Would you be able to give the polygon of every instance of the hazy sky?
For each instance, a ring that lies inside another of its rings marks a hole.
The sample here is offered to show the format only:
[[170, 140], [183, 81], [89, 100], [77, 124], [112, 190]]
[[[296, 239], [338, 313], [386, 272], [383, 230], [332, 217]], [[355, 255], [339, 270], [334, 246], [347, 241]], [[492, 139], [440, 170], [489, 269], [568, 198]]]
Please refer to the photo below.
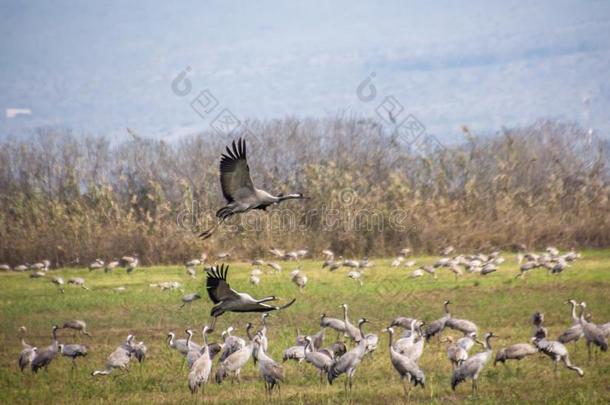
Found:
[[[442, 138], [454, 137], [463, 123], [480, 132], [529, 123], [538, 118], [573, 119], [608, 136], [610, 128], [610, 1], [391, 1], [381, 2], [307, 1], [300, 4], [278, 1], [215, 2], [120, 1], [86, 2], [66, 1], [0, 1], [0, 132], [6, 134], [41, 125], [57, 125], [95, 133], [123, 133], [127, 125], [143, 132], [167, 136], [205, 129], [225, 107], [239, 119], [291, 116], [328, 116], [342, 111], [374, 117], [377, 106], [390, 95], [425, 125], [428, 131]], [[206, 89], [219, 104], [203, 118], [195, 113], [189, 103]], [[191, 92], [181, 97], [172, 92], [171, 81], [188, 66]], [[377, 95], [370, 103], [359, 100], [356, 89], [372, 73]], [[33, 115], [5, 118], [6, 108], [30, 108]]]

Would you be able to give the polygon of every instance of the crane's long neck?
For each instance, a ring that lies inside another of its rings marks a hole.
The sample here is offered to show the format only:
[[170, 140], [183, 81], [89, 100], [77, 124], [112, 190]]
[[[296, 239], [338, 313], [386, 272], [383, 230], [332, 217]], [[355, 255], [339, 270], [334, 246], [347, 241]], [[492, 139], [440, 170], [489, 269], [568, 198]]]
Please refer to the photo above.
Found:
[[584, 315], [585, 313], [585, 306], [581, 304], [580, 307], [581, 309], [579, 321], [581, 324], [585, 324], [587, 322]]
[[365, 338], [365, 335], [363, 330], [363, 326], [364, 322], [360, 322], [358, 327], [360, 332], [361, 337], [364, 341]]
[[492, 349], [490, 342], [490, 340], [492, 336], [490, 335], [488, 335], [485, 340], [485, 348], [487, 352], [490, 352]]
[[207, 327], [202, 330], [203, 338], [203, 346], [201, 346], [207, 350], [208, 346], [207, 335]]
[[52, 339], [55, 344], [57, 342], [57, 338], [56, 331], [57, 328], [53, 328], [52, 333]]
[[389, 329], [388, 330], [389, 342], [389, 347], [391, 351], [393, 347], [393, 331]]
[[264, 336], [266, 336], [267, 326], [266, 321], [266, 317], [264, 314], [262, 317], [262, 324], [263, 326], [261, 330], [261, 334]]
[[578, 322], [579, 322], [579, 318], [576, 313], [576, 302], [572, 301], [570, 301], [570, 303], [572, 307], [572, 315], [573, 321]]
[[343, 307], [344, 317], [344, 321], [347, 325], [349, 323], [348, 316], [348, 310], [347, 306], [345, 306]]
[[302, 199], [304, 198], [303, 195], [299, 194], [288, 194], [284, 195], [278, 195], [276, 198], [278, 202], [279, 202], [292, 199]]
[[190, 348], [190, 344], [192, 336], [192, 333], [188, 333], [187, 336], [186, 345], [188, 350]]
[[251, 334], [250, 330], [252, 326], [252, 325], [249, 324], [246, 329], [246, 332], [248, 337], [250, 341], [251, 343], [253, 339]]
[[168, 336], [168, 337], [167, 341], [169, 346], [173, 346], [174, 344], [174, 337], [173, 333], [170, 333]]
[[445, 302], [444, 305], [444, 307], [445, 315], [450, 317], [451, 316], [450, 312], [448, 308], [449, 302]]

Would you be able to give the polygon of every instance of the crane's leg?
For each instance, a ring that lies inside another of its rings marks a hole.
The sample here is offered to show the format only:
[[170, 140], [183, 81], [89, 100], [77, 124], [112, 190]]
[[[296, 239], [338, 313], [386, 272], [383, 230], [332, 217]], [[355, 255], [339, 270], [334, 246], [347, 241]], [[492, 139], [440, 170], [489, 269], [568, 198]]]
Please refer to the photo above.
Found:
[[406, 382], [404, 377], [401, 377], [401, 381], [403, 386], [403, 391], [405, 395], [405, 397], [409, 398], [409, 391], [407, 387], [408, 382], [407, 381]]
[[217, 317], [212, 317], [211, 321], [211, 325], [208, 330], [209, 333], [213, 332], [215, 327], [215, 322], [216, 324]]

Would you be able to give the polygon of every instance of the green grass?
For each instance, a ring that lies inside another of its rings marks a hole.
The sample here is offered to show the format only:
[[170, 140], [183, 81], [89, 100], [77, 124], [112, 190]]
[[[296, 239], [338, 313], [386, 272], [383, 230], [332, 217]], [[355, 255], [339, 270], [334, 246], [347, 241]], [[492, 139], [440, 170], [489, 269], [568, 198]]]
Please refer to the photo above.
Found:
[[[177, 280], [184, 284], [185, 292], [204, 291], [201, 271], [196, 280], [187, 277], [182, 266], [142, 268], [130, 275], [119, 269], [113, 274], [93, 273], [80, 269], [65, 269], [51, 272], [66, 278], [77, 275], [85, 276], [91, 292], [69, 285], [62, 296], [49, 279], [30, 279], [27, 274], [0, 273], [1, 344], [0, 349], [0, 398], [3, 403], [73, 402], [192, 403], [203, 400], [201, 394], [191, 397], [186, 384], [187, 372], [178, 353], [170, 350], [165, 343], [166, 332], [173, 330], [181, 337], [186, 326], [197, 330], [196, 341], [201, 341], [200, 328], [207, 321], [211, 305], [207, 297], [182, 310], [178, 310], [182, 291], [164, 292], [148, 285], [161, 281]], [[550, 276], [543, 270], [532, 271], [524, 280], [514, 280], [517, 267], [512, 254], [498, 272], [487, 276], [467, 275], [457, 281], [446, 271], [441, 271], [438, 281], [426, 276], [415, 280], [407, 278], [410, 270], [389, 268], [390, 260], [377, 259], [375, 268], [367, 270], [362, 288], [347, 278], [345, 268], [333, 273], [321, 270], [319, 261], [306, 261], [303, 268], [310, 280], [303, 294], [289, 281], [289, 272], [297, 265], [285, 263], [283, 274], [265, 274], [259, 287], [248, 284], [249, 264], [233, 263], [228, 277], [233, 287], [260, 296], [275, 294], [285, 300], [296, 296], [297, 302], [284, 312], [272, 313], [269, 319], [270, 356], [280, 361], [283, 349], [292, 345], [296, 328], [315, 334], [321, 312], [340, 317], [340, 303], [350, 303], [350, 318], [367, 317], [371, 322], [366, 331], [378, 333], [397, 315], [414, 316], [430, 321], [442, 315], [442, 300], [451, 299], [453, 316], [474, 320], [482, 332], [491, 330], [501, 337], [492, 342], [496, 348], [527, 341], [531, 333], [530, 317], [535, 310], [545, 312], [547, 329], [554, 338], [570, 325], [568, 297], [587, 301], [588, 309], [599, 323], [610, 321], [610, 251], [584, 251], [584, 258], [558, 276]], [[419, 364], [426, 374], [427, 387], [412, 389], [411, 401], [426, 403], [469, 402], [486, 403], [552, 403], [575, 404], [609, 403], [610, 399], [610, 353], [603, 353], [589, 364], [584, 342], [568, 346], [572, 362], [585, 369], [585, 378], [580, 378], [563, 367], [555, 375], [550, 359], [540, 354], [521, 361], [519, 373], [514, 362], [506, 366], [488, 364], [479, 378], [479, 399], [470, 398], [470, 382], [460, 385], [455, 393], [450, 390], [451, 367], [445, 356], [445, 346], [432, 341], [425, 349]], [[78, 370], [72, 370], [69, 359], [57, 358], [46, 373], [19, 373], [16, 360], [21, 349], [17, 336], [18, 326], [25, 325], [29, 329], [26, 341], [39, 346], [49, 345], [51, 325], [71, 319], [86, 319], [93, 337], [72, 337], [71, 331], [59, 333], [63, 343], [78, 341], [89, 345], [90, 355], [79, 361]], [[358, 403], [404, 403], [400, 382], [388, 359], [387, 336], [383, 335], [377, 352], [372, 359], [365, 359], [357, 371], [351, 401]], [[343, 376], [333, 386], [319, 385], [314, 369], [308, 364], [285, 363], [286, 380], [280, 391], [285, 403], [346, 403], [351, 400], [343, 391]], [[242, 371], [242, 384], [208, 384], [204, 400], [219, 403], [262, 403], [265, 399], [263, 385], [254, 366], [250, 363]], [[91, 370], [102, 368], [106, 357], [130, 332], [149, 346], [149, 358], [143, 366], [133, 362], [129, 372], [116, 372], [109, 377], [90, 377]], [[252, 321], [259, 325], [258, 315], [228, 314], [220, 318], [211, 340], [218, 340], [220, 331], [232, 323], [243, 336], [245, 322]], [[325, 343], [330, 344], [337, 334], [328, 330]], [[112, 290], [121, 284], [128, 288], [123, 294]], [[423, 257], [417, 263], [431, 263], [433, 258]]]

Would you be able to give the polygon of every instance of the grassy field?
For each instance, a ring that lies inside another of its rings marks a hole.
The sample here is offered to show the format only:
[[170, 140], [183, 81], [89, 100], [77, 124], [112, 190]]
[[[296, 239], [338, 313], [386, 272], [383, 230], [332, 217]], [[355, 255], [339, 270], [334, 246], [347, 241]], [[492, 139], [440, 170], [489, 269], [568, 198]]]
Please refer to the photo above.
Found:
[[[142, 268], [128, 276], [122, 269], [109, 274], [78, 269], [66, 269], [51, 272], [66, 278], [78, 275], [85, 277], [91, 292], [70, 285], [62, 295], [48, 279], [29, 279], [28, 274], [0, 273], [0, 398], [3, 403], [23, 403], [54, 402], [93, 403], [111, 401], [134, 403], [193, 403], [203, 400], [219, 403], [262, 403], [265, 398], [263, 384], [252, 362], [242, 370], [243, 383], [208, 384], [204, 395], [191, 396], [187, 387], [187, 371], [179, 354], [166, 346], [167, 331], [175, 331], [181, 338], [186, 327], [197, 330], [196, 341], [201, 341], [200, 327], [207, 321], [211, 305], [203, 288], [204, 277], [201, 270], [196, 280], [187, 277], [182, 266]], [[298, 299], [292, 307], [269, 317], [269, 350], [272, 357], [280, 361], [284, 349], [293, 345], [296, 327], [307, 333], [317, 333], [320, 313], [341, 317], [340, 303], [350, 303], [350, 319], [366, 317], [372, 322], [365, 331], [379, 333], [396, 315], [416, 316], [429, 322], [442, 314], [442, 300], [451, 299], [453, 316], [473, 320], [483, 332], [491, 330], [501, 337], [491, 342], [494, 348], [527, 341], [531, 333], [530, 317], [535, 310], [545, 312], [547, 327], [553, 339], [571, 324], [567, 299], [585, 300], [596, 322], [610, 322], [610, 251], [584, 251], [584, 258], [560, 275], [551, 277], [543, 270], [533, 271], [523, 280], [514, 280], [517, 266], [513, 255], [506, 255], [507, 259], [498, 272], [487, 276], [467, 275], [456, 281], [448, 271], [442, 271], [437, 281], [427, 276], [409, 280], [410, 269], [390, 269], [390, 260], [375, 259], [376, 267], [367, 270], [362, 288], [347, 278], [345, 268], [333, 273], [321, 270], [320, 261], [305, 261], [302, 267], [310, 281], [302, 294], [289, 280], [289, 272], [297, 265], [286, 263], [282, 274], [264, 274], [258, 288], [248, 284], [250, 264], [232, 263], [229, 278], [232, 287], [259, 296], [274, 294], [285, 300], [294, 296]], [[506, 366], [488, 364], [479, 380], [479, 398], [470, 398], [470, 382], [460, 385], [455, 393], [450, 390], [451, 365], [446, 358], [445, 345], [432, 341], [425, 349], [419, 364], [426, 374], [426, 388], [412, 388], [411, 401], [425, 403], [471, 402], [484, 403], [547, 403], [578, 404], [606, 403], [610, 402], [610, 353], [603, 353], [588, 364], [585, 343], [581, 340], [577, 346], [568, 345], [572, 362], [585, 370], [584, 379], [562, 367], [554, 374], [551, 361], [545, 356], [537, 355], [524, 360], [517, 371], [515, 362]], [[308, 364], [285, 363], [286, 381], [280, 392], [284, 403], [404, 403], [400, 382], [389, 360], [386, 335], [382, 334], [379, 349], [372, 359], [366, 358], [358, 369], [351, 398], [343, 390], [343, 376], [333, 386], [319, 385], [315, 370]], [[71, 319], [86, 319], [93, 337], [73, 337], [71, 332], [64, 331], [59, 334], [62, 343], [80, 342], [89, 346], [90, 353], [74, 371], [68, 358], [57, 358], [46, 373], [20, 373], [16, 362], [21, 348], [17, 335], [18, 326], [25, 325], [29, 331], [26, 340], [40, 347], [49, 345], [51, 326]], [[102, 368], [108, 355], [130, 332], [149, 346], [149, 357], [144, 365], [132, 362], [129, 372], [116, 372], [107, 377], [90, 377], [91, 370]], [[150, 283], [172, 280], [182, 282], [186, 293], [200, 290], [205, 297], [188, 308], [178, 309], [183, 292], [148, 287]], [[241, 336], [247, 321], [260, 325], [258, 315], [228, 314], [219, 319], [211, 341], [219, 340], [219, 331], [233, 324]], [[337, 334], [328, 330], [324, 344], [330, 344]], [[431, 263], [435, 258], [422, 256], [417, 263]], [[113, 291], [118, 285], [127, 287], [123, 294]], [[443, 334], [457, 336], [452, 330]]]

